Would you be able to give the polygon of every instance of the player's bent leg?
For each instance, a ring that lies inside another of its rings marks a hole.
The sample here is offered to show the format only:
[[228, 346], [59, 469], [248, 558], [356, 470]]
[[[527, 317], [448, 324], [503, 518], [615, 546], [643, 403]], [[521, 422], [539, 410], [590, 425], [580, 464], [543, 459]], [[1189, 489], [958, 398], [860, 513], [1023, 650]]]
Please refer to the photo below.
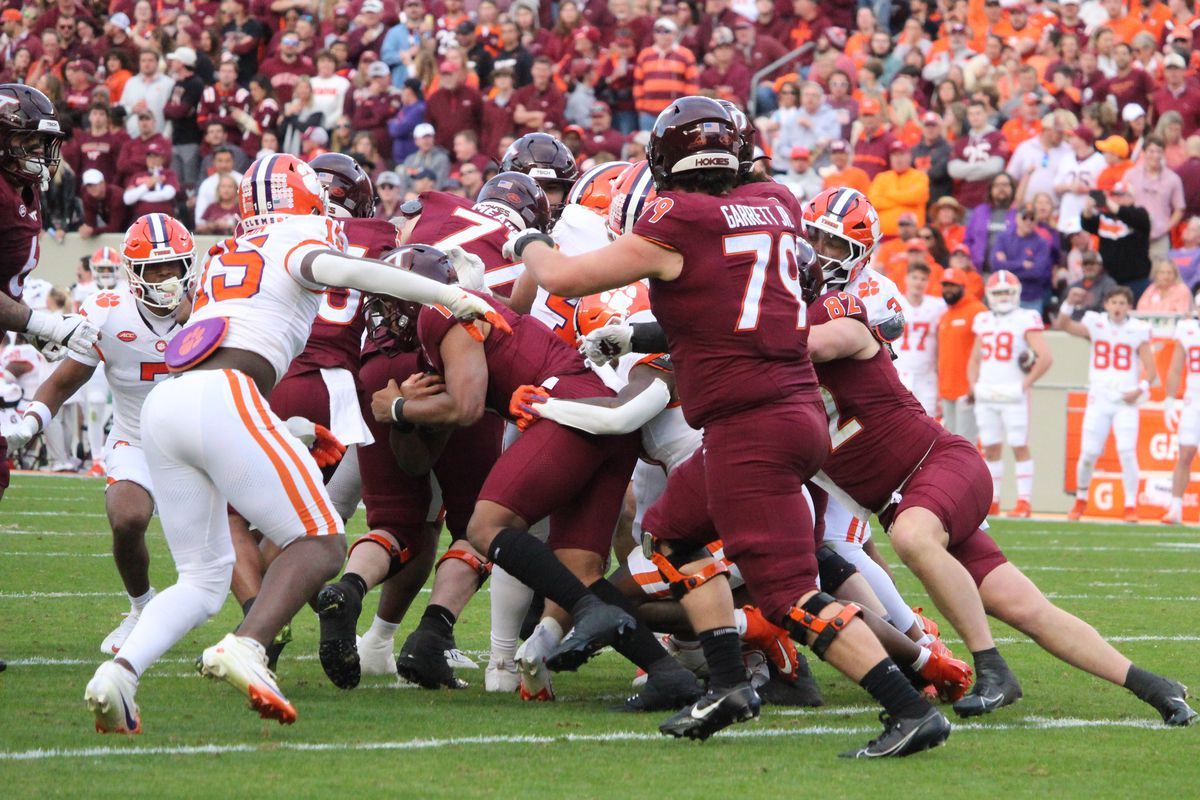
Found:
[[436, 548], [441, 529], [440, 523], [425, 523], [423, 534], [425, 544], [398, 574], [382, 583], [378, 607], [370, 628], [356, 640], [362, 675], [397, 675], [394, 642], [395, 634], [400, 624], [431, 574], [437, 554]]
[[232, 594], [244, 610], [248, 609], [261, 590], [262, 577], [266, 567], [259, 541], [251, 530], [248, 522], [238, 513], [231, 509], [228, 516], [230, 533], [236, 557], [231, 587]]
[[130, 480], [119, 480], [110, 484], [106, 490], [105, 505], [113, 537], [113, 556], [131, 605], [129, 612], [119, 626], [108, 634], [100, 645], [101, 652], [111, 655], [118, 652], [139, 619], [141, 611], [155, 595], [149, 580], [149, 554], [145, 542], [145, 533], [154, 509], [153, 499], [143, 486]]
[[362, 498], [362, 481], [359, 469], [358, 451], [359, 445], [355, 444], [348, 448], [327, 485], [327, 490], [335, 510], [344, 522], [349, 521], [355, 513]]
[[1183, 497], [1187, 486], [1190, 481], [1191, 467], [1197, 452], [1197, 444], [1184, 444], [1182, 434], [1177, 461], [1172, 476], [1172, 499], [1167, 512], [1161, 520], [1167, 524], [1182, 524], [1183, 518]]

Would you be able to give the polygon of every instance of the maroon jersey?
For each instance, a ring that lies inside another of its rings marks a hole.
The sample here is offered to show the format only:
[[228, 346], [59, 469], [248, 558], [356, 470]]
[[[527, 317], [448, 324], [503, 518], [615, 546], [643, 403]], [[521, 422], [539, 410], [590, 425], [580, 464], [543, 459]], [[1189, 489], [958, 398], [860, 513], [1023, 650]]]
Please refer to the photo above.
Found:
[[475, 205], [469, 200], [442, 192], [427, 192], [420, 196], [423, 206], [421, 217], [409, 237], [408, 243], [429, 245], [441, 249], [458, 246], [481, 259], [486, 267], [485, 283], [494, 294], [509, 298], [514, 283], [523, 270], [523, 264], [511, 262], [502, 255], [502, 248], [509, 235], [518, 230], [501, 211], [489, 204]]
[[796, 271], [795, 250], [802, 211], [793, 194], [779, 183], [748, 183], [721, 197], [692, 193], [664, 192], [636, 223], [634, 233], [681, 254], [684, 266], [679, 277], [672, 281], [651, 280], [651, 308], [667, 335], [685, 417], [690, 425], [701, 429], [711, 420], [778, 400], [816, 401], [817, 380], [807, 352], [808, 322]]
[[[517, 314], [493, 299], [484, 297], [501, 314], [513, 329], [511, 336], [492, 330], [483, 344], [488, 368], [487, 409], [512, 421], [509, 411], [510, 400], [515, 390], [523, 385], [544, 386], [552, 396], [567, 399], [615, 396], [587, 366], [581, 355], [533, 317]], [[460, 322], [443, 308], [426, 306], [421, 309], [417, 330], [422, 351], [435, 371], [444, 372], [440, 349], [441, 340]]]
[[[363, 300], [362, 293], [355, 289], [330, 287], [326, 290], [305, 349], [291, 364], [284, 379], [326, 368], [348, 370], [357, 377], [365, 321], [362, 311]], [[368, 219], [349, 218], [340, 220], [350, 245], [348, 253], [359, 257], [378, 258], [397, 247], [398, 230], [390, 221], [372, 218]]]
[[[892, 494], [900, 488], [939, 439], [950, 434], [925, 413], [921, 405], [901, 383], [887, 350], [881, 347], [874, 357], [866, 360], [842, 359], [816, 364], [816, 372], [829, 421], [831, 451], [821, 470], [859, 504], [872, 511], [880, 511], [892, 501]], [[866, 311], [856, 296], [831, 291], [818, 299], [809, 310], [810, 322], [814, 326], [845, 315], [866, 324]]]
[[40, 197], [36, 188], [24, 187], [16, 190], [5, 177], [0, 177], [0, 291], [16, 300], [20, 300], [26, 275], [37, 265], [40, 252], [39, 237], [41, 232]]

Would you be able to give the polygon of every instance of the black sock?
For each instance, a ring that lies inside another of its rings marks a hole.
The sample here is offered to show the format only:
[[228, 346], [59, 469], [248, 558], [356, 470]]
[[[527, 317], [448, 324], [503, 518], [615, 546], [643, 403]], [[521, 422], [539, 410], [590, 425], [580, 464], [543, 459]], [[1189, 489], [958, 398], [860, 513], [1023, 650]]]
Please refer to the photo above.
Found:
[[885, 658], [866, 673], [859, 684], [869, 693], [893, 716], [911, 718], [923, 717], [931, 708], [928, 702], [917, 692], [890, 658]]
[[1131, 664], [1125, 680], [1123, 686], [1129, 690], [1138, 697], [1143, 700], [1153, 694], [1155, 689], [1161, 684], [1162, 678], [1156, 674], [1143, 669], [1135, 665]]
[[999, 653], [997, 648], [993, 647], [986, 649], [972, 652], [972, 657], [976, 672], [987, 669], [998, 671], [1008, 671], [1008, 666], [1005, 660]]
[[710, 688], [716, 689], [729, 688], [746, 681], [746, 670], [742, 657], [740, 640], [736, 628], [716, 628], [699, 633], [699, 638], [708, 667]]
[[242, 607], [244, 617], [248, 615], [256, 599], [256, 596], [248, 599], [241, 604], [241, 609]]
[[[665, 650], [648, 626], [639, 620], [637, 626], [624, 640], [613, 646], [619, 653], [640, 668], [651, 674], [667, 670], [684, 669]], [[624, 594], [606, 579], [602, 578], [587, 588], [603, 602], [619, 607], [637, 618], [632, 604]]]
[[339, 582], [356, 592], [360, 601], [364, 597], [368, 590], [365, 580], [358, 574], [352, 572], [344, 573]]
[[529, 587], [575, 614], [575, 607], [582, 601], [595, 600], [584, 585], [557, 558], [549, 547], [523, 530], [506, 527], [497, 534], [488, 549], [488, 559]]
[[448, 609], [443, 606], [431, 603], [426, 609], [419, 623], [419, 627], [426, 630], [430, 630], [444, 637], [452, 637], [453, 629], [457, 617]]

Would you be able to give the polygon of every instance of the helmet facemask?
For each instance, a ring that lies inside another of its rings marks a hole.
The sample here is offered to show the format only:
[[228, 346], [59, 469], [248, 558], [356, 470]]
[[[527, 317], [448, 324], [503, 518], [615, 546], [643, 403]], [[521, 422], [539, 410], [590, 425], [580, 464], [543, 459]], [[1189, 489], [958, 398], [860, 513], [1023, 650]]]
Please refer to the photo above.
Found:
[[835, 289], [843, 287], [854, 280], [864, 265], [870, 253], [862, 244], [824, 226], [818, 221], [806, 221], [808, 242], [813, 246], [824, 280], [824, 284], [827, 289]]
[[[19, 131], [10, 135], [4, 144], [4, 148], [11, 159], [9, 163], [14, 165], [9, 169], [21, 179], [38, 183], [43, 191], [48, 190], [52, 179], [58, 168], [63, 137], [58, 133]], [[53, 123], [57, 132], [57, 122]]]
[[1019, 306], [1019, 288], [1006, 285], [987, 290], [988, 304], [991, 311], [998, 314], [1009, 314]]
[[115, 288], [119, 281], [121, 268], [119, 264], [109, 263], [93, 263], [91, 267], [95, 282], [97, 287], [102, 290], [109, 290]]
[[[188, 290], [193, 259], [193, 254], [162, 259], [134, 261], [126, 258], [125, 265], [126, 277], [135, 295], [142, 304], [155, 311], [169, 312], [174, 310], [182, 301]], [[156, 282], [147, 281], [142, 274], [148, 267], [159, 266], [177, 266], [183, 271], [178, 275], [174, 275]]]

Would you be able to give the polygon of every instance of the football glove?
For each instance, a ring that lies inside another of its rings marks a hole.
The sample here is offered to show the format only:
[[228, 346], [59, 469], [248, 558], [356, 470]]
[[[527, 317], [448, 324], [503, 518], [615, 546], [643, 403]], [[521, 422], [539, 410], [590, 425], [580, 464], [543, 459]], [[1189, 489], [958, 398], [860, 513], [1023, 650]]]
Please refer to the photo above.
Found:
[[318, 467], [322, 468], [336, 464], [342, 459], [347, 448], [325, 427], [300, 416], [294, 416], [287, 419], [285, 424], [289, 432], [310, 450]]
[[21, 451], [35, 437], [41, 432], [41, 423], [36, 415], [25, 415], [20, 420], [16, 428], [6, 435], [10, 452], [15, 455]]
[[492, 294], [491, 290], [486, 286], [485, 279], [486, 268], [482, 259], [458, 246], [445, 248], [444, 252], [457, 274], [459, 286], [488, 295]]
[[511, 334], [512, 330], [508, 323], [493, 308], [487, 301], [456, 286], [446, 286], [440, 304], [456, 317], [476, 341], [483, 342], [485, 337], [474, 321], [480, 318], [491, 324], [498, 330], [506, 334]]
[[[100, 330], [84, 317], [76, 314], [66, 315], [57, 312], [34, 310], [31, 314], [25, 329], [26, 333], [64, 347], [81, 355], [91, 355], [95, 353], [94, 347], [100, 335]], [[54, 352], [60, 359], [65, 352], [56, 348]], [[48, 345], [42, 351], [49, 357], [51, 349]]]
[[535, 421], [540, 418], [537, 408], [537, 404], [544, 403], [549, 396], [547, 390], [540, 386], [522, 385], [515, 390], [510, 400], [509, 412], [514, 419], [519, 430], [523, 432]]
[[579, 349], [584, 356], [597, 365], [615, 364], [621, 357], [632, 351], [633, 327], [627, 324], [614, 321], [614, 322], [590, 332], [580, 340]]
[[522, 259], [524, 249], [530, 242], [540, 241], [551, 247], [556, 246], [552, 238], [547, 234], [531, 227], [521, 231], [510, 234], [502, 248], [502, 255], [511, 261], [518, 261]]

